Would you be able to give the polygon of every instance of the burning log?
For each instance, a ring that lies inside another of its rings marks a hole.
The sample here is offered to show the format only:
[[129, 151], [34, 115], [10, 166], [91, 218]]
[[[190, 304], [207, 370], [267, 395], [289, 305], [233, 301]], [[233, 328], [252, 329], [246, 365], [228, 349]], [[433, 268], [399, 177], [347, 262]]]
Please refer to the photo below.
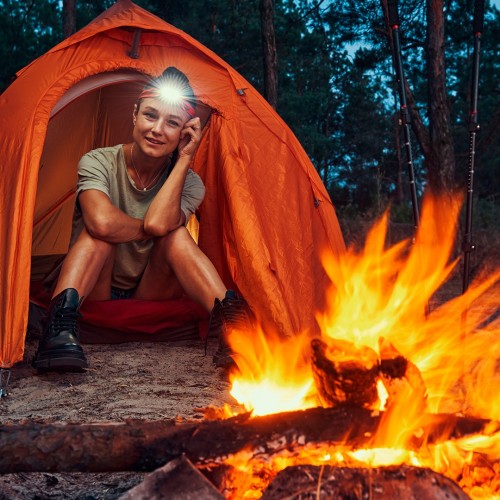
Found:
[[[316, 442], [329, 443], [333, 445], [347, 445], [353, 449], [369, 446], [371, 437], [377, 432], [381, 417], [361, 408], [314, 408], [308, 410], [277, 414], [252, 418], [247, 414], [225, 420], [177, 424], [173, 421], [145, 421], [135, 420], [118, 423], [71, 424], [30, 423], [0, 426], [0, 473], [21, 472], [80, 472], [151, 471], [184, 454], [196, 465], [218, 461], [245, 448], [271, 454], [277, 451]], [[422, 425], [423, 432], [418, 442], [454, 438], [482, 431], [488, 421], [445, 414], [441, 415], [427, 415]]]
[[311, 344], [312, 351], [311, 358], [314, 380], [323, 406], [332, 407], [343, 405], [352, 405], [367, 408], [372, 407], [378, 398], [376, 383], [379, 372], [378, 355], [370, 348], [363, 346], [358, 348], [352, 343], [347, 341], [332, 339], [328, 345], [320, 339], [312, 339]]
[[426, 394], [427, 390], [421, 374], [418, 368], [406, 358], [402, 356], [392, 344], [384, 339], [379, 339], [380, 363], [380, 375], [388, 394], [387, 408], [398, 403], [401, 400], [411, 401], [414, 408], [420, 407], [420, 411], [424, 411], [426, 404]]
[[289, 467], [278, 473], [276, 477], [269, 485], [261, 498], [265, 500], [270, 500], [286, 498], [368, 498], [373, 499], [404, 498], [408, 499], [429, 498], [440, 500], [465, 500], [469, 498], [455, 482], [429, 469], [418, 468], [407, 466], [372, 468], [351, 468], [328, 466], [307, 466]]
[[413, 404], [418, 403], [422, 412], [425, 408], [426, 396], [426, 387], [418, 368], [398, 352], [392, 344], [382, 339], [380, 341], [380, 359], [374, 350], [366, 346], [359, 347], [348, 341], [336, 339], [329, 339], [328, 345], [321, 339], [312, 339], [311, 344], [312, 352], [311, 359], [313, 375], [321, 402], [325, 407], [348, 406], [357, 406], [365, 408], [374, 408], [379, 399], [377, 383], [381, 379], [388, 393], [387, 408], [395, 404], [403, 398], [409, 398]]

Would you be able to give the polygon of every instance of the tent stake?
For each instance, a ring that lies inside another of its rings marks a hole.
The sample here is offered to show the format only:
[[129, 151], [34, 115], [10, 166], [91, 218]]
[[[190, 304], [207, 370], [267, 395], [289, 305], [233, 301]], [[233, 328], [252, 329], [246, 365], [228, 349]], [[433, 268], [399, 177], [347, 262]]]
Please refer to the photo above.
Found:
[[5, 397], [8, 395], [7, 389], [9, 384], [10, 378], [11, 373], [9, 369], [0, 368], [0, 398]]

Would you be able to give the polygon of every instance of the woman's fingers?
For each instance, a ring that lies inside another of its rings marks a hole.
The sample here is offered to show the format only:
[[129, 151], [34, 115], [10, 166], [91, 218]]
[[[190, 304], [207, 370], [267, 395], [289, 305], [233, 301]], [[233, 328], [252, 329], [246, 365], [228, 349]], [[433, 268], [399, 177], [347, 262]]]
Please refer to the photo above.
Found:
[[200, 118], [196, 117], [186, 122], [186, 123], [180, 135], [181, 139], [180, 144], [179, 153], [190, 155], [194, 153], [194, 149], [199, 142], [201, 137], [201, 123]]

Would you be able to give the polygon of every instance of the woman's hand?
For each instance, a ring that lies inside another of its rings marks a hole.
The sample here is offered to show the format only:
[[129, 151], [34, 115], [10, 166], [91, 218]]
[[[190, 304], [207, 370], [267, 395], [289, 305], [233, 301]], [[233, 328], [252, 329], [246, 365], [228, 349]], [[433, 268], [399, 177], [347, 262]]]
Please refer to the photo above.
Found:
[[185, 124], [183, 129], [180, 134], [180, 140], [178, 148], [179, 158], [183, 157], [191, 160], [201, 139], [201, 122], [199, 117], [194, 117]]
[[170, 174], [158, 193], [153, 200], [146, 213], [144, 219], [144, 231], [149, 235], [153, 237], [162, 237], [185, 223], [185, 215], [181, 208], [181, 202], [183, 189], [187, 173], [190, 167], [190, 164], [201, 138], [201, 123], [199, 118], [195, 117], [186, 122], [180, 133], [180, 140], [178, 146], [178, 158]]

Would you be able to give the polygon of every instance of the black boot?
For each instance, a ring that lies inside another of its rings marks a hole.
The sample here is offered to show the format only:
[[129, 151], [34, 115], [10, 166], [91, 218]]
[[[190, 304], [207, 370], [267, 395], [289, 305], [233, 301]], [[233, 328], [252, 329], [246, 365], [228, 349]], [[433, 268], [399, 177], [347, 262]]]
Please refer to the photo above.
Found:
[[63, 372], [81, 372], [89, 366], [79, 340], [77, 320], [82, 315], [79, 313], [80, 301], [77, 290], [70, 288], [63, 291], [52, 300], [45, 316], [42, 336], [39, 346], [32, 363], [33, 367], [42, 372], [50, 371]]
[[234, 291], [228, 290], [223, 300], [216, 299], [210, 318], [210, 325], [216, 325], [218, 332], [218, 347], [216, 352], [213, 357], [214, 364], [218, 367], [229, 369], [236, 366], [233, 356], [233, 352], [228, 342], [228, 336], [232, 330], [241, 330], [250, 333], [253, 326], [250, 311], [248, 305], [245, 300], [237, 295]]

